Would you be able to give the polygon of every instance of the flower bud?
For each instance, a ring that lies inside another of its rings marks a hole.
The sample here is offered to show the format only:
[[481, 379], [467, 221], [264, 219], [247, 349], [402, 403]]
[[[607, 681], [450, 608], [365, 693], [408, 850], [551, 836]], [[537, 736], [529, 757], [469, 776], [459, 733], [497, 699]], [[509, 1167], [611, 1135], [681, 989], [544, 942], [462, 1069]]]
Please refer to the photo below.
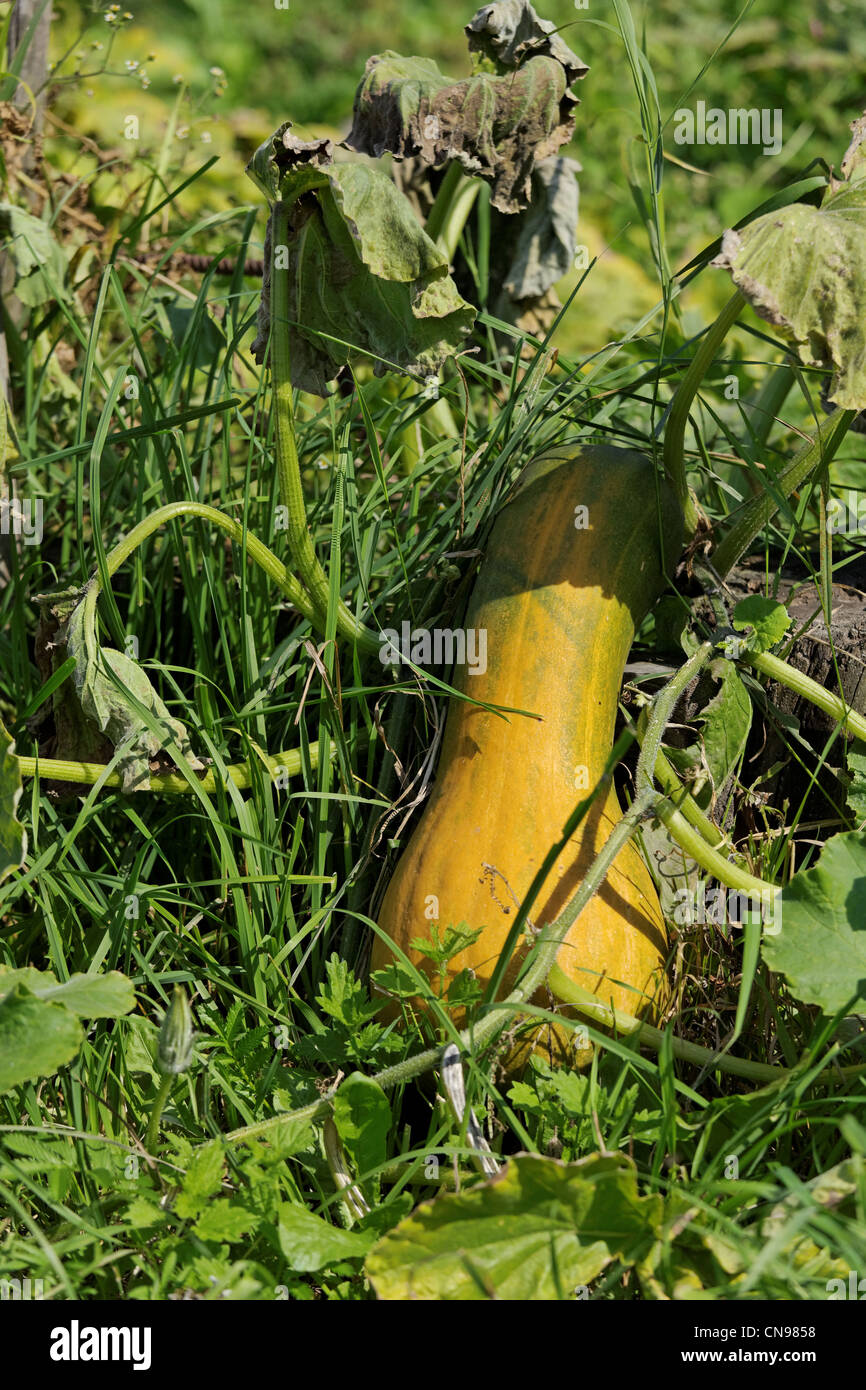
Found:
[[181, 987], [175, 986], [171, 1003], [166, 1013], [159, 1031], [157, 1057], [158, 1069], [165, 1074], [175, 1075], [183, 1073], [190, 1066], [193, 1050], [193, 1029], [191, 1012], [185, 991]]

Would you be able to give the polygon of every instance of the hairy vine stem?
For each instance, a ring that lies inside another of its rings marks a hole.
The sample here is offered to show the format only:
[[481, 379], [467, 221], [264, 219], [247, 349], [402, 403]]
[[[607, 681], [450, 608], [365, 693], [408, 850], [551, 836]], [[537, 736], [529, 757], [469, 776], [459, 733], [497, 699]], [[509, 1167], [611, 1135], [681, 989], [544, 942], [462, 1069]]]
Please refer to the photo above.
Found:
[[[103, 786], [113, 789], [122, 787], [123, 779], [119, 772], [107, 772], [105, 764], [43, 758], [15, 756], [21, 777], [33, 777], [37, 775], [46, 780], [91, 785], [101, 781]], [[195, 780], [203, 792], [212, 793], [227, 780], [243, 791], [252, 787], [253, 769], [249, 762], [227, 765], [225, 779], [211, 769]], [[302, 750], [292, 749], [269, 755], [259, 754], [263, 769], [270, 777], [284, 770], [289, 778], [300, 775], [304, 764]], [[150, 776], [150, 793], [183, 794], [192, 791], [188, 779], [177, 773], [155, 773]], [[318, 769], [320, 758], [320, 743], [311, 743], [308, 752], [308, 765], [312, 771]], [[336, 745], [332, 740], [328, 756], [333, 760], [336, 755]]]
[[[271, 312], [270, 357], [272, 376], [277, 470], [281, 500], [287, 511], [287, 541], [292, 562], [310, 598], [314, 621], [322, 632], [326, 632], [329, 598], [329, 580], [317, 557], [307, 522], [294, 419], [293, 390], [291, 379], [289, 272], [279, 253], [289, 240], [289, 205], [278, 201], [273, 207], [271, 227]], [[364, 651], [371, 653], [381, 650], [378, 634], [358, 620], [341, 598], [338, 603], [336, 621], [338, 633]]]
[[[166, 504], [142, 519], [106, 556], [106, 570], [108, 577], [112, 577], [129, 556], [152, 534], [163, 525], [184, 515], [191, 515], [207, 521], [228, 533], [237, 544], [245, 547], [250, 559], [261, 567], [304, 617], [312, 620], [314, 612], [310, 599], [301, 585], [278, 557], [254, 535], [237, 521], [217, 509], [201, 503], [185, 500]], [[98, 571], [88, 583], [88, 599], [92, 592], [94, 601], [101, 587]]]
[[789, 663], [769, 652], [755, 653], [743, 651], [740, 658], [769, 678], [787, 687], [799, 696], [808, 700], [837, 721], [859, 739], [866, 741], [866, 718], [849, 707], [842, 698], [825, 689], [808, 676], [792, 667]]

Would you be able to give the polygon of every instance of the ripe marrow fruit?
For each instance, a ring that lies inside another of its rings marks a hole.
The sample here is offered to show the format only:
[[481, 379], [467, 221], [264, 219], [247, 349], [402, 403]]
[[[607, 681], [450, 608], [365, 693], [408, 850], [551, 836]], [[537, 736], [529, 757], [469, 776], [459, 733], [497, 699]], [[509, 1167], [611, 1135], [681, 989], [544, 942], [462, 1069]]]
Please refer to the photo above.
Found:
[[[503, 718], [462, 699], [450, 705], [434, 789], [389, 885], [378, 920], [382, 931], [428, 974], [432, 968], [409, 942], [431, 935], [431, 902], [441, 930], [452, 924], [485, 929], [473, 945], [450, 960], [448, 978], [469, 967], [486, 984], [531, 881], [577, 803], [600, 778], [613, 743], [618, 696], [634, 632], [663, 587], [662, 544], [669, 565], [679, 553], [684, 523], [673, 495], [645, 456], [618, 448], [569, 446], [534, 459], [519, 479], [516, 491], [495, 521], [465, 621], [466, 629], [487, 629], [487, 671], [455, 668], [453, 686], [474, 701], [531, 712], [541, 718], [512, 714]], [[557, 958], [560, 968], [578, 984], [629, 1014], [653, 1013], [662, 991], [666, 945], [664, 922], [652, 880], [632, 841], [620, 853], [602, 887], [571, 927]], [[555, 919], [573, 895], [621, 812], [613, 785], [607, 797], [598, 797], [548, 875], [529, 915], [535, 930]], [[533, 1046], [562, 1059], [570, 1031], [535, 1025], [512, 1054], [512, 1066]], [[376, 937], [371, 969], [382, 969], [392, 958], [389, 942]], [[506, 983], [532, 940], [524, 936]], [[535, 1000], [550, 1008], [546, 989]]]

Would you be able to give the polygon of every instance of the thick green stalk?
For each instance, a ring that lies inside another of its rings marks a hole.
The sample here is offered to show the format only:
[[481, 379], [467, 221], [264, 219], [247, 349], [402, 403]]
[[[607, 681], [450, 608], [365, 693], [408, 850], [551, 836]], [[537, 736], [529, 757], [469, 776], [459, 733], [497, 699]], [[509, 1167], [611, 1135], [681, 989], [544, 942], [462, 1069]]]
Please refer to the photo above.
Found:
[[[823, 465], [827, 466], [836, 453], [857, 414], [855, 411], [836, 409], [826, 422], [817, 426], [817, 438], [797, 454], [774, 478], [775, 491], [786, 499], [801, 486]], [[739, 517], [712, 554], [712, 564], [719, 577], [723, 579], [779, 509], [779, 503], [768, 491], [746, 504]]]
[[[713, 824], [700, 808], [692, 796], [682, 784], [675, 770], [659, 747], [653, 772], [654, 780], [668, 797], [675, 798], [675, 806], [708, 844], [715, 849], [732, 848], [720, 828]], [[647, 720], [647, 709], [641, 713], [637, 723], [637, 740], [642, 744], [644, 740]]]
[[659, 798], [653, 809], [653, 813], [665, 826], [678, 845], [709, 875], [733, 890], [748, 893], [770, 909], [780, 888], [747, 872], [731, 862], [711, 847], [701, 833], [689, 823], [673, 802], [665, 798]]
[[425, 224], [425, 230], [430, 239], [437, 243], [450, 262], [454, 257], [461, 234], [479, 193], [480, 181], [465, 174], [458, 160], [454, 160], [448, 167]]
[[[277, 474], [281, 500], [287, 511], [287, 540], [292, 563], [310, 597], [316, 624], [324, 634], [326, 629], [329, 597], [329, 581], [317, 557], [307, 522], [294, 419], [293, 392], [291, 377], [289, 270], [278, 262], [280, 249], [289, 243], [288, 205], [278, 201], [273, 207], [271, 229], [271, 316], [270, 359], [272, 372]], [[371, 653], [381, 650], [378, 635], [356, 619], [341, 598], [337, 614], [337, 631], [344, 638]]]
[[698, 648], [655, 697], [647, 721], [636, 773], [636, 782], [639, 793], [652, 787], [652, 773], [655, 767], [663, 735], [679, 699], [693, 678], [697, 676], [709, 658], [713, 647], [706, 641]]
[[[639, 1042], [655, 1051], [660, 1051], [665, 1039], [664, 1032], [600, 1001], [598, 997], [583, 989], [570, 980], [559, 967], [554, 965], [548, 978], [549, 987], [556, 997], [574, 1008], [580, 1013], [625, 1036], [636, 1035]], [[701, 1066], [724, 1071], [737, 1076], [765, 1084], [793, 1076], [793, 1069], [738, 1058], [703, 1047], [674, 1036], [671, 1040], [673, 1055], [681, 1060]], [[852, 1072], [859, 1072], [863, 1068], [850, 1068]]]
[[[711, 876], [728, 887], [758, 897], [762, 905], [771, 906], [779, 889], [733, 864], [714, 848], [703, 827], [693, 825], [672, 801], [656, 795], [653, 813], [665, 826], [679, 846]], [[636, 775], [637, 792], [645, 794], [651, 790], [653, 777], [660, 753], [662, 736], [678, 700], [691, 681], [705, 665], [712, 651], [711, 643], [703, 643], [655, 697], [647, 723]]]
[[[117, 772], [105, 773], [105, 765], [101, 764], [20, 756], [16, 758], [21, 777], [32, 777], [37, 775], [46, 780], [94, 785], [102, 779], [103, 785], [109, 788], [122, 787], [122, 775]], [[303, 756], [300, 750], [287, 750], [271, 755], [261, 755], [262, 767], [272, 775], [284, 770], [289, 777], [300, 775], [303, 764]], [[191, 789], [188, 779], [177, 773], [150, 774], [150, 793], [178, 794], [189, 793]], [[239, 789], [249, 789], [252, 784], [252, 770], [249, 763], [230, 764], [226, 769], [227, 778]], [[195, 780], [205, 793], [214, 792], [223, 780], [211, 770]], [[308, 749], [309, 765], [313, 771], [319, 766], [319, 743], [312, 743]], [[336, 744], [331, 742], [329, 755], [332, 760], [336, 755]]]
[[[111, 578], [125, 561], [149, 536], [163, 525], [184, 515], [196, 516], [226, 531], [237, 544], [245, 546], [250, 559], [261, 567], [303, 615], [312, 621], [314, 611], [309, 597], [299, 582], [272, 551], [234, 519], [210, 506], [192, 501], [179, 501], [164, 505], [143, 519], [112, 550], [106, 558], [107, 575]], [[98, 595], [100, 586], [98, 573], [90, 582]]]
[[835, 695], [804, 674], [797, 670], [780, 658], [770, 653], [754, 653], [746, 651], [741, 654], [741, 658], [767, 677], [785, 686], [801, 697], [807, 699], [861, 740], [866, 740], [866, 718], [849, 707], [841, 697]]
[[687, 484], [685, 457], [685, 433], [693, 403], [701, 385], [712, 365], [724, 339], [746, 303], [744, 296], [737, 291], [702, 338], [692, 361], [674, 395], [666, 422], [663, 449], [663, 460], [666, 475], [679, 500], [684, 515], [686, 536], [689, 540], [698, 528], [698, 512], [694, 498]]

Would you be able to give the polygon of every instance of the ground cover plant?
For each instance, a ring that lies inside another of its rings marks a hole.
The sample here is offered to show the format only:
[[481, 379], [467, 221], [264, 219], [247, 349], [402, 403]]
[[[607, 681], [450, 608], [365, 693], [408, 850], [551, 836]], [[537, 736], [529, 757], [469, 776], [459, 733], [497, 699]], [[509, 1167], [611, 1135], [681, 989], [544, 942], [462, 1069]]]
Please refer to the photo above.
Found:
[[[810, 21], [823, 100], [751, 95], [748, 57], [784, 41], [780, 6], [746, 5], [725, 24], [699, 5], [683, 44], [697, 59], [687, 77], [638, 5], [533, 7], [509, 0], [430, 28], [409, 6], [410, 56], [385, 47], [386, 23], [329, 89], [279, 97], [238, 160], [190, 157], [189, 130], [212, 133], [182, 74], [157, 143], [141, 140], [155, 58], [119, 58], [136, 22], [122, 10], [61, 13], [52, 41], [53, 78], [27, 83], [41, 8], [0, 76], [4, 362], [0, 723], [0, 1281], [56, 1299], [816, 1299], [857, 1297], [866, 1248], [866, 951], [866, 684], [863, 680], [866, 114], [835, 59], [864, 63], [835, 6]], [[571, 331], [607, 262], [634, 267], [633, 319]], [[121, 82], [126, 145], [88, 124]], [[230, 79], [215, 61], [196, 100], [224, 100]], [[599, 158], [603, 122], [622, 136], [623, 160]], [[659, 939], [637, 968], [631, 948], [648, 920]], [[751, 99], [728, 97], [741, 70]]]

